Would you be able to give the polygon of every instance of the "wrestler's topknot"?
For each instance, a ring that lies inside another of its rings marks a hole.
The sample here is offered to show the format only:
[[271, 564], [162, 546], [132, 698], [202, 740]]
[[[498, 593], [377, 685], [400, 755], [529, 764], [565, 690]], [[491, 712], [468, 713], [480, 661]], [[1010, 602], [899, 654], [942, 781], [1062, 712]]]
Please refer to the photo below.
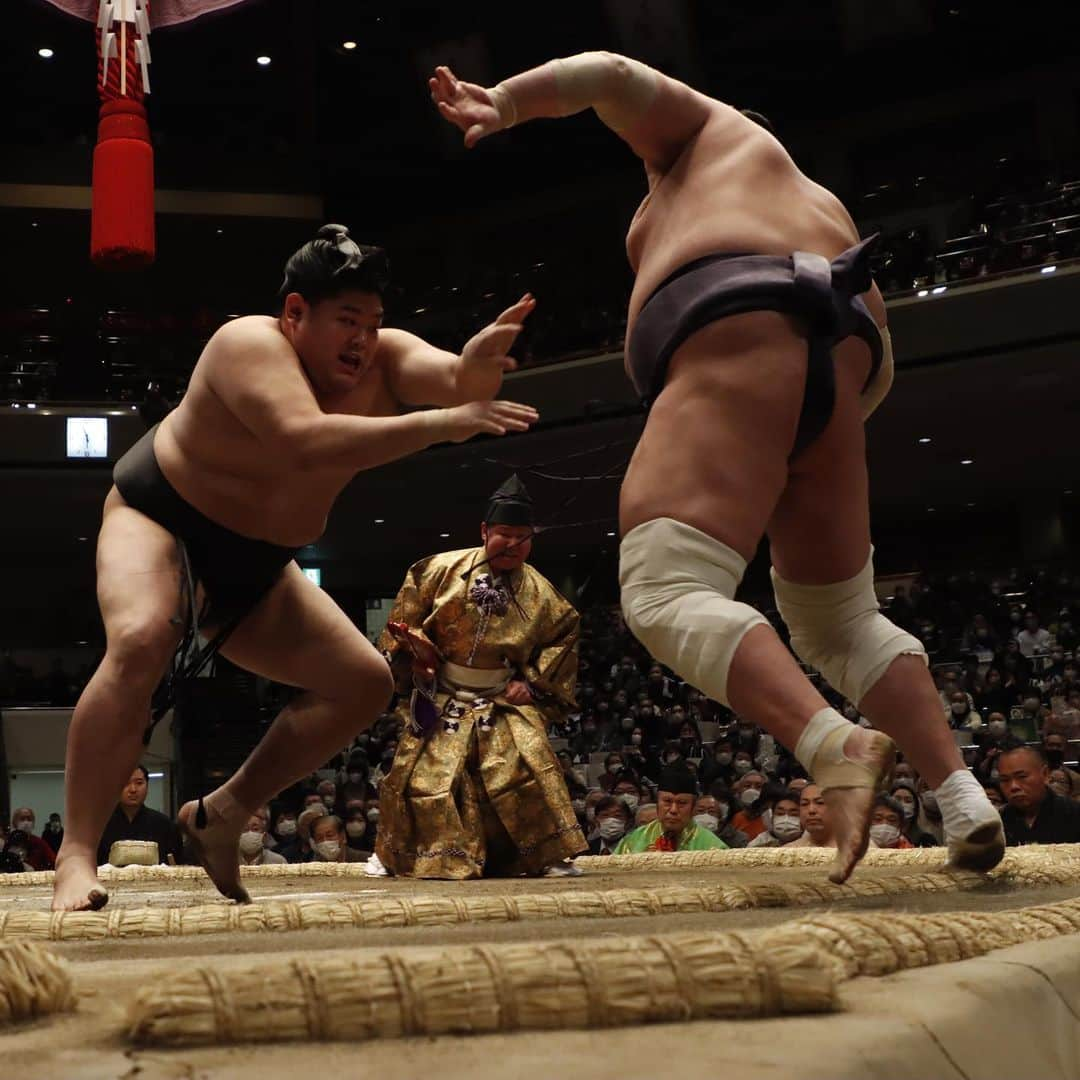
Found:
[[278, 294], [281, 303], [290, 292], [297, 292], [312, 304], [352, 289], [384, 295], [389, 284], [389, 264], [385, 251], [375, 246], [358, 244], [350, 238], [347, 226], [329, 223], [320, 227], [314, 239], [305, 244], [290, 257], [285, 266], [284, 279]]

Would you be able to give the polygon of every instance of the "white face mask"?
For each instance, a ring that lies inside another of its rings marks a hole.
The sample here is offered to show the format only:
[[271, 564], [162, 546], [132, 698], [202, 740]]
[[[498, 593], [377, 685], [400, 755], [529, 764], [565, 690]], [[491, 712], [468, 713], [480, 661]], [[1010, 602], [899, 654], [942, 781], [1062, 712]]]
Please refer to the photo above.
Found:
[[337, 841], [328, 840], [314, 844], [314, 850], [323, 861], [337, 861], [341, 851], [341, 844]]
[[909, 804], [905, 802], [899, 803], [902, 807], [905, 820], [911, 820], [915, 814], [915, 809], [914, 804]]
[[625, 794], [620, 797], [630, 810], [632, 814], [635, 813], [639, 805], [639, 797], [632, 794]]
[[17, 821], [13, 821], [12, 825], [14, 829], [24, 831], [28, 834], [33, 834], [34, 825], [34, 821], [27, 819], [20, 819]]
[[900, 834], [900, 830], [894, 825], [886, 823], [872, 825], [869, 832], [872, 841], [880, 847], [890, 847], [898, 841]]
[[572, 801], [572, 807], [576, 815], [583, 815], [585, 811], [585, 804], [584, 800], [579, 799]]
[[707, 813], [703, 813], [694, 816], [693, 821], [700, 827], [710, 832], [715, 832], [719, 824], [719, 820], [715, 815]]
[[774, 817], [771, 831], [779, 840], [789, 841], [801, 835], [802, 831], [800, 820], [797, 816], [783, 815]]
[[622, 821], [617, 818], [604, 818], [599, 823], [599, 832], [602, 838], [609, 841], [620, 838], [625, 833], [625, 828]]
[[248, 857], [254, 856], [263, 849], [263, 833], [255, 831], [246, 831], [241, 834], [239, 841], [239, 847], [242, 854]]
[[366, 826], [364, 822], [355, 820], [346, 823], [346, 831], [348, 836], [354, 838], [362, 837], [366, 831]]
[[368, 810], [366, 815], [369, 822], [376, 823], [378, 822], [380, 815], [380, 811], [378, 807], [373, 807]]
[[760, 791], [752, 786], [743, 790], [740, 796], [740, 800], [744, 806], [751, 807], [757, 802], [760, 797]]
[[280, 836], [286, 837], [295, 835], [297, 828], [297, 824], [295, 819], [287, 819], [279, 822], [277, 827], [277, 831]]
[[721, 820], [726, 820], [730, 809], [729, 804], [725, 803], [718, 803], [718, 813]]

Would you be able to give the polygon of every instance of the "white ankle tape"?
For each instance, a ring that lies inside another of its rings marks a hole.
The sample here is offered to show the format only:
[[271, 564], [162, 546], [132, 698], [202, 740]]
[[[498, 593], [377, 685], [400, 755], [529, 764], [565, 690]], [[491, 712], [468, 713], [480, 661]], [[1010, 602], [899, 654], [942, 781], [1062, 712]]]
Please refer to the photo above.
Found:
[[853, 725], [834, 709], [827, 706], [812, 716], [794, 748], [795, 757], [807, 772], [813, 775], [813, 762], [826, 739], [840, 728], [850, 735]]

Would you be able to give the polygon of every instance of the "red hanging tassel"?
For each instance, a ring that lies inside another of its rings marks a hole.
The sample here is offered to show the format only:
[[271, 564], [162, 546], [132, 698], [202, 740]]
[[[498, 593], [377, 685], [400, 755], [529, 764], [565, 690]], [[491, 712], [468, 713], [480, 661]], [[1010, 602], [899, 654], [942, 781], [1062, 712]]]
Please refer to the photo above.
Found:
[[[143, 99], [147, 89], [144, 82], [149, 53], [145, 35], [136, 49], [137, 34], [147, 32], [145, 18], [140, 29], [135, 22], [123, 20], [125, 12], [130, 18], [138, 6], [141, 19], [148, 7], [147, 0], [123, 0], [112, 7], [118, 22], [98, 27], [99, 93], [102, 103], [99, 113], [98, 139], [93, 160], [91, 238], [91, 259], [99, 267], [124, 270], [143, 268], [153, 262], [155, 255], [153, 153]], [[108, 55], [102, 55], [103, 45]]]
[[155, 256], [153, 149], [150, 143], [145, 109], [139, 102], [123, 98], [102, 104], [99, 116], [98, 139], [93, 158], [91, 241], [91, 258], [99, 267], [115, 269], [138, 269], [151, 264]]

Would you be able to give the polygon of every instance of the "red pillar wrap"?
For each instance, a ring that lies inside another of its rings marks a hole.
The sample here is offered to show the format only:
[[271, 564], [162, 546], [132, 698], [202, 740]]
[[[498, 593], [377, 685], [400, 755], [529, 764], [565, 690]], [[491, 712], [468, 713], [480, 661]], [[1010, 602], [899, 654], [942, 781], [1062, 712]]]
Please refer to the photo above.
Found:
[[155, 254], [153, 150], [150, 141], [145, 109], [142, 104], [128, 97], [104, 102], [100, 109], [98, 135], [93, 161], [91, 243], [91, 259], [98, 266], [114, 269], [137, 269], [153, 263]]

